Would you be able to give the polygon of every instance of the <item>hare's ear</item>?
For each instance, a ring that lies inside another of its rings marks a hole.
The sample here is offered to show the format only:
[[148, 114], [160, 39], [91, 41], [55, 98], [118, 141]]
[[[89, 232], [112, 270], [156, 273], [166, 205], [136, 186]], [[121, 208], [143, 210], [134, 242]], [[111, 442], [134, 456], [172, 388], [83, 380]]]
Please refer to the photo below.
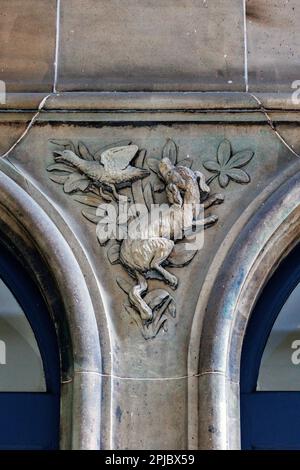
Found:
[[205, 193], [209, 193], [210, 191], [210, 187], [206, 184], [205, 177], [200, 171], [196, 171], [195, 174], [197, 178], [200, 190]]
[[176, 204], [182, 207], [183, 201], [179, 190], [175, 184], [171, 183], [166, 186], [166, 191], [167, 197], [170, 203]]

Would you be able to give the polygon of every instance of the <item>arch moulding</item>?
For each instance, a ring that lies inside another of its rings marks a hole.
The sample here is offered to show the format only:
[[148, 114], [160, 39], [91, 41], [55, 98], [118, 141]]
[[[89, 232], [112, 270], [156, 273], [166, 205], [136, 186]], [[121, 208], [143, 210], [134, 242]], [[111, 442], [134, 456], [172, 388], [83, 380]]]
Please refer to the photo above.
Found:
[[240, 430], [239, 389], [241, 351], [248, 321], [254, 306], [265, 284], [280, 262], [298, 242], [300, 238], [300, 174], [299, 172], [278, 187], [251, 217], [238, 234], [223, 261], [209, 293], [205, 315], [202, 326], [199, 362], [199, 449], [240, 449]]
[[101, 355], [98, 330], [93, 306], [85, 279], [74, 253], [62, 234], [50, 218], [31, 196], [6, 174], [0, 172], [0, 227], [2, 240], [21, 258], [29, 273], [33, 276], [46, 300], [57, 329], [62, 371], [61, 400], [61, 424], [61, 448], [70, 449], [98, 449], [100, 445], [101, 369]]

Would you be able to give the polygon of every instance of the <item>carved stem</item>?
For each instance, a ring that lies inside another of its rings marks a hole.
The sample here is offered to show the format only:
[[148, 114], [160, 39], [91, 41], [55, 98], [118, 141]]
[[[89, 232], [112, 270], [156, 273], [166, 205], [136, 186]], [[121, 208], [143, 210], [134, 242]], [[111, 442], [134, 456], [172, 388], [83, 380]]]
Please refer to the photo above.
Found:
[[209, 186], [216, 177], [217, 179], [218, 174], [216, 174], [212, 176], [206, 181], [207, 186], [208, 184]]

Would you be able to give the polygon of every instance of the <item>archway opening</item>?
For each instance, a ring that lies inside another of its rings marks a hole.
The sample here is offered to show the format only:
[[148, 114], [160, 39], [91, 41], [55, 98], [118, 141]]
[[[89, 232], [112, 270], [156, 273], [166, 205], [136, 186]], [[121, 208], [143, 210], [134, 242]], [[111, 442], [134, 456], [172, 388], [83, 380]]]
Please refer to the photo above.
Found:
[[[1, 200], [0, 205], [0, 236], [2, 244], [25, 267], [27, 274], [34, 282], [45, 303], [57, 333], [60, 361], [61, 394], [60, 407], [60, 425], [59, 448], [64, 449], [98, 449], [100, 445], [101, 375], [102, 367], [99, 334], [93, 305], [81, 266], [64, 235], [42, 207], [43, 197], [39, 194], [39, 203], [6, 174], [0, 173]], [[7, 163], [1, 161], [2, 170], [13, 172]]]
[[0, 243], [0, 339], [1, 343], [0, 372], [0, 411], [1, 419], [0, 442], [0, 449], [59, 449], [60, 430], [60, 363], [58, 343], [55, 328], [48, 309], [47, 304], [30, 272], [19, 258], [12, 254], [12, 247], [9, 251], [4, 243]]
[[300, 425], [300, 378], [299, 361], [300, 333], [300, 245], [297, 245], [281, 263], [264, 288], [251, 315], [244, 339], [241, 360], [241, 444], [243, 449], [300, 449], [299, 429]]

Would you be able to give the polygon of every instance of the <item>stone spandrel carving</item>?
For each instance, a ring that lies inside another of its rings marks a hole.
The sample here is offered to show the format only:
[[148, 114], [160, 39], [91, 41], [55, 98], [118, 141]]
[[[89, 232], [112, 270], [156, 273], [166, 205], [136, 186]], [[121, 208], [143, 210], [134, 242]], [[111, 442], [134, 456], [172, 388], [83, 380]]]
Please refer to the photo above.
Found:
[[[178, 161], [178, 150], [174, 141], [168, 140], [162, 150], [161, 158], [146, 158], [146, 151], [128, 141], [119, 142], [91, 153], [86, 144], [79, 142], [77, 146], [71, 141], [53, 141], [55, 163], [47, 168], [53, 181], [62, 185], [66, 194], [75, 193], [74, 199], [88, 207], [81, 212], [85, 218], [97, 225], [96, 233], [101, 246], [108, 245], [107, 254], [111, 265], [120, 264], [130, 276], [115, 279], [119, 286], [127, 295], [127, 301], [124, 306], [129, 315], [133, 318], [145, 339], [154, 338], [161, 330], [166, 332], [168, 319], [176, 316], [176, 301], [174, 295], [165, 288], [149, 289], [149, 282], [153, 279], [158, 280], [175, 291], [180, 281], [169, 269], [173, 267], [184, 268], [192, 261], [198, 250], [198, 246], [194, 244], [196, 234], [214, 225], [218, 220], [216, 215], [205, 215], [205, 210], [212, 206], [224, 202], [224, 197], [220, 194], [210, 194], [210, 187], [201, 171], [191, 169], [193, 162], [190, 158]], [[219, 146], [218, 163], [226, 165], [228, 161], [225, 150], [229, 151], [227, 141]], [[118, 191], [128, 187], [131, 193], [129, 197]], [[245, 166], [246, 155], [243, 154], [241, 163]]]
[[[67, 166], [75, 168], [76, 172], [73, 171], [71, 176], [67, 179], [64, 185], [64, 190], [69, 193], [77, 190], [84, 191], [93, 186], [97, 187], [101, 196], [106, 199], [102, 189], [109, 190], [117, 201], [119, 198], [118, 189], [131, 185], [135, 181], [149, 176], [150, 172], [145, 169], [131, 166], [130, 163], [138, 152], [138, 147], [135, 145], [122, 145], [102, 150], [99, 155], [92, 156], [85, 145], [81, 141], [78, 145], [78, 151], [79, 155], [76, 155], [74, 146], [71, 143], [64, 146], [69, 148], [62, 151], [56, 150], [54, 156], [57, 163], [63, 163], [64, 166], [59, 168], [63, 171], [67, 170]], [[57, 165], [48, 168], [49, 171], [58, 168]]]

